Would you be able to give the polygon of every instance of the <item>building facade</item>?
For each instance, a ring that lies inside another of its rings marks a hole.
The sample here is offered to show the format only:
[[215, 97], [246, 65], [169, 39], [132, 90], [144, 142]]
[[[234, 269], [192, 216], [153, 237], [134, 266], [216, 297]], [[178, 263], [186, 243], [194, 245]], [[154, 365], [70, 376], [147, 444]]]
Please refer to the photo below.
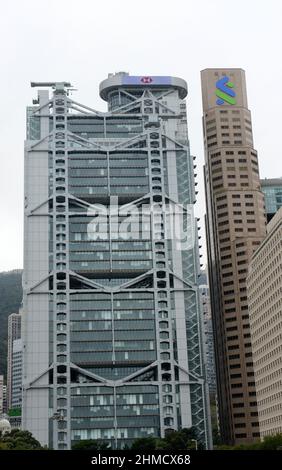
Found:
[[0, 375], [0, 417], [4, 412], [4, 376], [2, 375]]
[[210, 298], [207, 274], [205, 271], [201, 271], [201, 274], [199, 280], [199, 288], [200, 296], [202, 307], [204, 327], [205, 348], [206, 362], [206, 377], [208, 385], [210, 395], [216, 395], [216, 376], [215, 365], [214, 344], [211, 311]]
[[12, 428], [20, 428], [21, 424], [21, 418], [22, 396], [22, 339], [18, 339], [13, 341], [12, 360], [12, 377], [11, 400], [11, 406], [9, 410], [9, 418]]
[[8, 328], [7, 351], [7, 409], [9, 410], [12, 405], [12, 366], [13, 344], [14, 340], [21, 338], [21, 313], [13, 313], [8, 316]]
[[223, 442], [229, 444], [250, 442], [259, 438], [259, 431], [249, 321], [246, 280], [249, 263], [253, 254], [265, 236], [264, 199], [260, 187], [257, 153], [253, 146], [251, 117], [247, 102], [245, 75], [242, 69], [207, 69], [201, 72], [202, 86], [204, 143], [205, 147], [205, 178], [207, 213], [206, 223], [210, 290], [215, 346], [220, 431]]
[[282, 177], [280, 178], [272, 178], [274, 179], [267, 178], [261, 179], [261, 188], [264, 195], [265, 201], [265, 210], [268, 223], [275, 214], [282, 206]]
[[[197, 282], [199, 266], [197, 229], [193, 213], [195, 199], [193, 163], [188, 144], [185, 98], [188, 92], [185, 80], [171, 77], [133, 77], [123, 72], [109, 77], [100, 84], [100, 95], [108, 104], [108, 112], [98, 112], [69, 98], [69, 83], [39, 83], [32, 86], [54, 89], [52, 96], [47, 89], [40, 89], [34, 106], [27, 108], [27, 132], [25, 164], [25, 230], [23, 355], [23, 428], [29, 429], [40, 442], [56, 449], [70, 449], [72, 442], [82, 439], [96, 439], [108, 442], [114, 448], [120, 448], [140, 437], [163, 436], [172, 430], [194, 426], [197, 430], [199, 440], [208, 448], [210, 441], [202, 346], [202, 333]], [[169, 207], [182, 210], [186, 244], [183, 248], [177, 236], [166, 236], [171, 219]]]
[[22, 387], [22, 339], [18, 339], [13, 342], [12, 365], [12, 387], [11, 408], [20, 408], [22, 401], [22, 395], [21, 391]]
[[7, 407], [7, 385], [5, 385], [7, 384], [3, 385], [3, 413], [5, 413], [6, 414], [8, 410]]
[[254, 368], [256, 385], [259, 421], [261, 437], [282, 433], [282, 305], [282, 207], [267, 226], [267, 236], [254, 255], [251, 262], [247, 281], [252, 342]]

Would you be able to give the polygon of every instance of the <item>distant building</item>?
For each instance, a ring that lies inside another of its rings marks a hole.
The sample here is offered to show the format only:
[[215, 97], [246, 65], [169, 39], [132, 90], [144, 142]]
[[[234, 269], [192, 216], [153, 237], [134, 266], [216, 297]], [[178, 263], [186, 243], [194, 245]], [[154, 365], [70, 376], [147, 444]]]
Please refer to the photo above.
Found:
[[21, 317], [22, 319], [21, 313], [13, 313], [8, 316], [8, 335], [7, 368], [7, 409], [10, 410], [12, 403], [12, 364], [13, 344], [14, 340], [21, 338]]
[[2, 375], [0, 375], [0, 417], [2, 413], [3, 415], [4, 409], [3, 403], [4, 399], [3, 395], [4, 395], [3, 391], [4, 385], [4, 376]]
[[272, 179], [266, 178], [261, 180], [261, 189], [264, 194], [265, 200], [265, 207], [267, 218], [268, 223], [282, 205], [282, 177], [280, 178], [276, 178]]
[[12, 408], [17, 408], [21, 407], [22, 397], [22, 392], [21, 394], [22, 386], [22, 339], [18, 339], [13, 342], [12, 365], [12, 389], [11, 404]]
[[13, 428], [16, 427], [20, 427], [21, 423], [21, 416], [22, 394], [22, 339], [18, 339], [13, 341], [12, 364], [12, 382], [11, 405], [9, 412], [10, 422]]
[[247, 281], [250, 319], [250, 325], [252, 341], [254, 370], [256, 385], [259, 422], [261, 437], [282, 433], [282, 207], [267, 226], [267, 236], [253, 256], [249, 269], [249, 273]]
[[3, 385], [3, 413], [7, 413], [7, 385], [5, 385], [7, 384]]
[[211, 311], [209, 289], [206, 272], [202, 271], [199, 280], [199, 288], [200, 298], [202, 306], [204, 326], [205, 343], [206, 365], [206, 376], [210, 394], [216, 394], [216, 378], [215, 365], [214, 348], [213, 333]]

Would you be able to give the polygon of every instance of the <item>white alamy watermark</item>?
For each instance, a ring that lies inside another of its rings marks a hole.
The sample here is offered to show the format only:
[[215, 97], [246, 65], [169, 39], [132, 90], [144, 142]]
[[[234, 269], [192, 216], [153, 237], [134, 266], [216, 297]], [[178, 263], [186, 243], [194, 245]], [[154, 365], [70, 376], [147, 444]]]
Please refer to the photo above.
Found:
[[165, 204], [158, 203], [148, 204], [131, 204], [120, 206], [118, 204], [118, 197], [113, 197], [107, 206], [100, 204], [93, 204], [88, 209], [87, 216], [92, 218], [87, 227], [87, 235], [89, 240], [97, 241], [116, 240], [127, 241], [134, 240], [143, 241], [150, 240], [154, 241], [169, 240], [173, 243], [175, 249], [180, 250], [189, 250], [194, 248], [197, 234], [197, 229], [193, 209], [193, 205], [184, 206], [170, 202]]

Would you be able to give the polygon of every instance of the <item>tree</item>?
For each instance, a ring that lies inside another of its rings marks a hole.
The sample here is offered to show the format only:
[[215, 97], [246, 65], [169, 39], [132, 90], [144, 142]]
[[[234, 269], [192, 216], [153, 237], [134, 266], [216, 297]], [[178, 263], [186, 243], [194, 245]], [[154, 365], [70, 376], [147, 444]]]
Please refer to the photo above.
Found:
[[217, 450], [282, 450], [282, 434], [277, 434], [273, 436], [269, 436], [265, 437], [263, 441], [258, 441], [248, 444], [242, 444], [234, 446], [221, 445], [216, 447]]
[[282, 433], [272, 436], [268, 436], [264, 438], [263, 442], [261, 442], [261, 449], [264, 450], [281, 450], [282, 448]]
[[197, 441], [197, 447], [199, 450], [204, 448], [198, 438], [196, 430], [192, 427], [193, 428], [184, 428], [179, 431], [173, 431], [167, 434], [164, 438], [159, 440], [157, 448], [162, 449], [169, 450], [173, 449], [174, 450], [180, 450], [195, 449], [196, 443]]
[[203, 449], [203, 445], [198, 438], [196, 430], [193, 427], [189, 429], [185, 428], [179, 431], [172, 431], [167, 434], [164, 438], [159, 438], [149, 437], [136, 439], [132, 444], [131, 449], [135, 450], [146, 451], [152, 451], [157, 449], [170, 450], [182, 450], [195, 449], [197, 441], [197, 449]]
[[109, 444], [105, 442], [101, 442], [94, 440], [80, 440], [72, 445], [72, 450], [86, 450], [97, 451], [106, 450], [110, 449], [110, 448]]
[[149, 451], [153, 451], [156, 449], [157, 441], [154, 437], [143, 437], [145, 438], [140, 438], [135, 440], [132, 445], [131, 448], [132, 450], [136, 450], [144, 452]]
[[41, 445], [32, 435], [29, 431], [23, 431], [19, 429], [14, 429], [10, 432], [0, 436], [0, 449], [7, 450], [40, 450], [45, 449]]

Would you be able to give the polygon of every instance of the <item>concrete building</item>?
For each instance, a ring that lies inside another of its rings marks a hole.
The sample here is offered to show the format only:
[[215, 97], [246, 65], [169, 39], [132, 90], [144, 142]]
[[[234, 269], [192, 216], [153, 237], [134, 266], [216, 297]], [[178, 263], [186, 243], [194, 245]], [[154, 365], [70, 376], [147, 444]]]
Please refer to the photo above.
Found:
[[3, 413], [6, 414], [7, 412], [7, 385], [5, 385], [7, 384], [3, 385]]
[[[172, 430], [196, 426], [199, 440], [208, 448], [210, 439], [206, 385], [204, 379], [201, 322], [197, 282], [199, 267], [197, 228], [193, 213], [195, 198], [193, 160], [189, 150], [185, 99], [188, 87], [184, 80], [172, 77], [138, 77], [119, 72], [106, 78], [100, 85], [100, 95], [108, 104], [108, 112], [97, 111], [70, 98], [68, 83], [34, 83], [40, 88], [35, 105], [27, 108], [27, 138], [25, 146], [25, 219], [23, 361], [23, 427], [30, 430], [39, 441], [56, 449], [69, 449], [72, 442], [82, 439], [96, 439], [108, 442], [114, 448], [119, 448], [140, 437], [163, 436]], [[167, 213], [167, 206], [182, 210], [186, 244], [171, 232], [167, 233], [172, 215]], [[53, 93], [49, 95], [48, 87], [52, 87]]]
[[0, 375], [0, 417], [3, 414], [4, 410], [4, 389], [3, 391], [4, 385], [4, 376], [2, 375]]
[[22, 401], [22, 339], [18, 339], [13, 342], [12, 365], [12, 387], [11, 408], [20, 408]]
[[210, 395], [216, 395], [216, 376], [215, 365], [214, 344], [212, 322], [209, 289], [207, 277], [207, 273], [205, 271], [201, 271], [201, 274], [199, 280], [199, 286], [200, 298], [202, 306], [203, 317], [204, 327], [205, 349], [206, 361], [206, 374], [209, 391]]
[[267, 225], [267, 236], [254, 255], [250, 264], [247, 282], [248, 290], [249, 308], [253, 353], [253, 357], [257, 396], [258, 411], [261, 437], [282, 433], [282, 207]]
[[265, 199], [265, 210], [268, 223], [282, 205], [282, 177], [280, 178], [272, 178], [274, 179], [267, 178], [261, 179], [261, 189], [264, 195]]
[[14, 340], [21, 338], [21, 313], [13, 313], [8, 316], [8, 328], [7, 351], [7, 407], [8, 411], [11, 407], [12, 403], [12, 364], [13, 344]]
[[22, 339], [18, 339], [13, 341], [12, 362], [12, 377], [11, 400], [11, 406], [9, 410], [9, 418], [12, 428], [21, 428], [21, 418], [22, 396]]
[[253, 254], [265, 236], [265, 228], [264, 199], [260, 187], [257, 153], [253, 146], [251, 116], [248, 106], [244, 71], [240, 69], [207, 69], [201, 72], [202, 86], [204, 143], [205, 147], [205, 175], [207, 216], [206, 221], [210, 290], [215, 346], [220, 430], [223, 441], [229, 444], [250, 442], [259, 438], [259, 431], [249, 321], [246, 281], [248, 266]]

